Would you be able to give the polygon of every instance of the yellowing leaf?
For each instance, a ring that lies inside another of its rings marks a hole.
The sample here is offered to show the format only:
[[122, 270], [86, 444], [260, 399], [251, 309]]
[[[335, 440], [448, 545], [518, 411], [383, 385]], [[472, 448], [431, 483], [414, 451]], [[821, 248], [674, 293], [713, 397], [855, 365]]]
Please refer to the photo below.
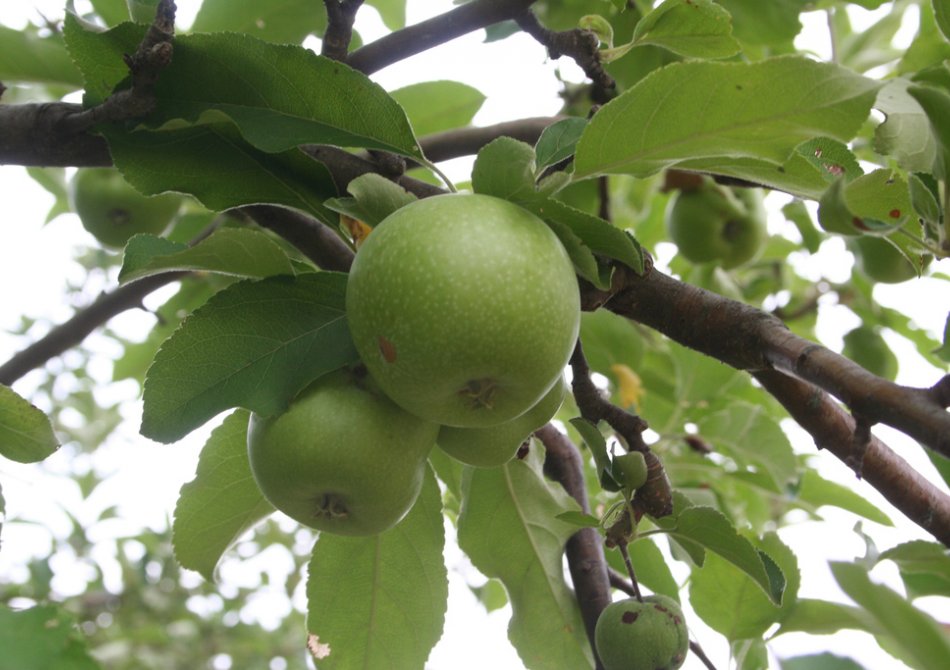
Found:
[[358, 249], [372, 231], [372, 227], [357, 219], [341, 213], [340, 218], [342, 224], [348, 232], [352, 240]]
[[626, 408], [632, 407], [638, 405], [646, 393], [639, 375], [628, 366], [624, 364], [617, 363], [610, 366], [610, 370], [615, 376], [619, 385], [620, 397], [621, 405]]

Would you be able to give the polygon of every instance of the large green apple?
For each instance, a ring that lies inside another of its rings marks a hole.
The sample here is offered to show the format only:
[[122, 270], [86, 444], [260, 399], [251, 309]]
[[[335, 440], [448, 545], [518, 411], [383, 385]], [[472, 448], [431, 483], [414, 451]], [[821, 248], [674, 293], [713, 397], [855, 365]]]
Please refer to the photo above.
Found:
[[759, 253], [767, 237], [766, 218], [759, 189], [746, 188], [733, 190], [719, 185], [707, 178], [699, 188], [677, 192], [671, 200], [666, 216], [667, 231], [671, 240], [676, 244], [680, 253], [688, 260], [694, 263], [718, 262], [723, 268], [729, 269], [750, 261]]
[[684, 663], [688, 648], [688, 630], [680, 607], [676, 601], [665, 595], [650, 595], [641, 602], [634, 598], [613, 602], [604, 609], [595, 625], [595, 646], [605, 670], [674, 670]]
[[344, 368], [320, 378], [298, 396], [284, 414], [266, 419], [252, 413], [248, 430], [248, 455], [253, 476], [265, 497], [279, 510], [303, 524], [319, 530], [346, 535], [371, 535], [387, 530], [404, 517], [420, 493], [428, 453], [435, 445], [438, 426], [408, 413], [397, 406], [375, 386], [364, 370]]
[[580, 320], [579, 290], [571, 261], [556, 235], [538, 218], [513, 203], [490, 196], [450, 194], [418, 200], [394, 212], [375, 228], [358, 251], [349, 276], [346, 305], [350, 329], [361, 358], [381, 387], [400, 407], [439, 424], [461, 427], [484, 427], [509, 421], [536, 405], [563, 371], [576, 342]]
[[563, 402], [566, 392], [566, 383], [560, 378], [536, 405], [520, 416], [501, 424], [482, 428], [464, 428], [445, 426], [440, 429], [437, 440], [438, 447], [462, 463], [479, 467], [496, 467], [508, 462], [515, 454], [520, 446], [534, 431], [543, 426], [555, 415]]
[[70, 184], [72, 204], [84, 227], [105, 247], [122, 248], [133, 235], [142, 233], [161, 234], [173, 220], [182, 202], [182, 197], [176, 194], [164, 194], [156, 196], [146, 196], [135, 190], [115, 168], [82, 168], [77, 171]]

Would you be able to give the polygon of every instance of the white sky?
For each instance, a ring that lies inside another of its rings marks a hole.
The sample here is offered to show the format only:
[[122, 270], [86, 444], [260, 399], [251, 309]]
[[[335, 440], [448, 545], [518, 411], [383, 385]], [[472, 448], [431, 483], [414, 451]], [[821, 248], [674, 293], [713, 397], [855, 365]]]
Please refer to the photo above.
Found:
[[[211, 426], [172, 446], [155, 445], [137, 434], [139, 404], [129, 384], [104, 389], [104, 398], [129, 401], [129, 419], [87, 465], [113, 474], [87, 501], [54, 475], [69, 472], [69, 463], [56, 454], [39, 467], [0, 462], [0, 480], [7, 507], [7, 519], [37, 520], [59, 534], [69, 532], [62, 506], [91, 523], [102, 509], [118, 502], [122, 519], [98, 530], [112, 538], [145, 524], [160, 528], [173, 510], [179, 487], [193, 477], [197, 454]], [[71, 311], [61, 303], [65, 281], [82, 282], [84, 273], [71, 259], [77, 245], [94, 244], [71, 214], [42, 225], [52, 199], [18, 167], [0, 167], [0, 202], [5, 203], [6, 223], [0, 227], [0, 285], [5, 287], [0, 308], [0, 330], [15, 328], [21, 314], [62, 323]], [[558, 86], [542, 48], [523, 35], [487, 46], [476, 33], [381, 71], [372, 77], [389, 90], [421, 80], [456, 79], [473, 85], [488, 96], [475, 122], [480, 125], [527, 116], [554, 114], [559, 109]], [[522, 667], [506, 638], [508, 609], [485, 616], [454, 566], [471, 575], [465, 556], [449, 546], [450, 598], [444, 637], [431, 656], [428, 668], [462, 670], [490, 667], [513, 670]], [[864, 546], [850, 530], [855, 517], [831, 510], [826, 524], [806, 523], [781, 530], [781, 537], [797, 552], [804, 577], [801, 596], [843, 599], [826, 566], [828, 560], [850, 560], [863, 553]], [[916, 323], [940, 334], [950, 303], [945, 283], [919, 279], [909, 299], [906, 287], [879, 287], [879, 300], [909, 313]], [[879, 651], [867, 635], [847, 632], [828, 638], [787, 635], [772, 646], [782, 656], [829, 650], [852, 657], [870, 668], [902, 666]], [[824, 475], [851, 486], [885, 509], [901, 528], [895, 531], [868, 524], [882, 548], [913, 538], [926, 537], [834, 458], [822, 453], [817, 457]], [[4, 523], [0, 579], [20, 573], [29, 555], [44, 555], [49, 549], [47, 531], [30, 524]], [[0, 23], [16, 27], [38, 15], [61, 16], [62, 1], [2, 3]], [[901, 383], [929, 386], [938, 376], [907, 344], [896, 339], [893, 343], [901, 360]], [[935, 480], [932, 468], [917, 446], [893, 431], [874, 430], [904, 457]], [[695, 615], [690, 620], [694, 634], [720, 668], [725, 668], [728, 651], [720, 635], [707, 630]], [[825, 304], [822, 337], [833, 343], [852, 326], [841, 308]], [[409, 2], [409, 23], [450, 9], [451, 0]], [[109, 324], [124, 333], [140, 332], [152, 322], [139, 311], [120, 316]], [[83, 572], [65, 561], [55, 565], [57, 588], [69, 594]], [[845, 278], [850, 261], [833, 242], [818, 259], [821, 268], [838, 267]], [[371, 8], [362, 9], [357, 27], [367, 41], [382, 33], [381, 23]], [[265, 623], [281, 613], [282, 599], [263, 595], [253, 614]], [[821, 16], [809, 14], [809, 47], [826, 54]], [[100, 337], [86, 341], [103, 352], [96, 369], [103, 379], [109, 379], [109, 348]], [[19, 340], [0, 332], [0, 360], [5, 360], [24, 345]], [[189, 23], [197, 3], [191, 0], [178, 0], [180, 24]], [[469, 160], [459, 160], [446, 167], [453, 179], [467, 179]], [[230, 561], [222, 574], [237, 584], [246, 578], [238, 561]], [[875, 577], [897, 587], [896, 571], [885, 567], [874, 571]], [[801, 451], [814, 454], [813, 442], [799, 431], [792, 432]], [[562, 75], [574, 80], [580, 79], [577, 69], [561, 60]], [[14, 387], [27, 395], [35, 384], [28, 375]], [[289, 567], [273, 564], [275, 582], [280, 584]], [[91, 299], [108, 285], [95, 281], [87, 297]], [[784, 227], [783, 218], [773, 212], [772, 229]], [[684, 667], [693, 670], [704, 667], [692, 656]], [[269, 555], [244, 560], [253, 563], [274, 557]], [[155, 307], [162, 301], [153, 296], [148, 306]], [[480, 53], [477, 64], [471, 57], [472, 49]]]

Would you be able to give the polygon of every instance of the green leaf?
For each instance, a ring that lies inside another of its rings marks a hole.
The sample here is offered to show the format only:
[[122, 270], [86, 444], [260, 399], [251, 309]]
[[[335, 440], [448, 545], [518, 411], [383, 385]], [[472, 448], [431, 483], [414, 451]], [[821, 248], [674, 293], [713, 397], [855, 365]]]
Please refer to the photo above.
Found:
[[655, 593], [664, 594], [680, 602], [679, 586], [673, 575], [666, 558], [652, 538], [639, 538], [628, 545], [628, 551], [632, 562], [636, 569], [636, 575], [639, 582]]
[[60, 446], [54, 433], [49, 419], [45, 414], [7, 386], [0, 384], [0, 455], [21, 463], [29, 463], [41, 461], [55, 452]]
[[326, 27], [326, 13], [322, 11], [315, 11], [309, 0], [282, 0], [278, 2], [261, 2], [225, 0], [203, 0], [192, 27], [192, 32], [227, 32], [246, 33], [256, 37], [278, 43], [299, 43], [310, 34], [321, 35]]
[[245, 410], [236, 410], [213, 431], [200, 454], [195, 478], [182, 487], [175, 509], [172, 540], [176, 558], [183, 567], [197, 571], [209, 581], [213, 581], [216, 567], [222, 556], [241, 535], [275, 510], [266, 500], [254, 480], [250, 468], [247, 451], [247, 432], [249, 413]]
[[883, 585], [872, 582], [865, 569], [857, 564], [841, 562], [831, 562], [831, 571], [839, 585], [846, 594], [863, 608], [865, 614], [880, 630], [887, 641], [887, 649], [910, 666], [924, 670], [943, 670], [950, 655], [950, 637], [934, 619], [912, 605], [900, 594]]
[[536, 195], [534, 180], [536, 166], [534, 149], [528, 144], [507, 136], [503, 136], [493, 140], [479, 150], [472, 171], [472, 187], [475, 192], [517, 202], [534, 199]]
[[129, 69], [124, 59], [124, 54], [134, 53], [145, 34], [147, 27], [129, 22], [124, 23], [104, 32], [88, 29], [73, 12], [66, 12], [63, 28], [63, 37], [70, 56], [81, 73], [84, 84], [84, 103], [88, 106], [100, 103], [107, 97], [118, 84], [129, 77]]
[[129, 20], [130, 16], [130, 2], [133, 0], [90, 0], [95, 12], [107, 25], [112, 26]]
[[[693, 506], [685, 509], [676, 517], [675, 523], [668, 532], [674, 539], [690, 541], [718, 555], [747, 575], [775, 605], [781, 605], [785, 583], [768, 569], [762, 557], [749, 540], [739, 535], [734, 527], [722, 513], [710, 507], [700, 506]], [[707, 554], [706, 563], [710, 560]]]
[[396, 210], [416, 200], [416, 196], [381, 175], [369, 173], [351, 180], [347, 186], [347, 191], [354, 197], [350, 198], [337, 198], [329, 200], [324, 203], [326, 207], [360, 221], [371, 227], [375, 226]]
[[830, 653], [814, 654], [794, 657], [781, 660], [781, 670], [865, 670], [862, 666], [850, 658], [837, 656]]
[[944, 0], [932, 0], [932, 5], [937, 25], [944, 38], [950, 40], [950, 5]]
[[39, 82], [47, 84], [62, 85], [72, 89], [82, 86], [83, 79], [68, 54], [61, 35], [55, 33], [48, 37], [40, 37], [32, 29], [16, 30], [0, 25], [0, 80], [8, 83], [17, 82]]
[[633, 36], [633, 45], [653, 45], [662, 47], [682, 56], [696, 58], [724, 58], [737, 54], [741, 49], [737, 40], [732, 37], [731, 17], [727, 11], [711, 0], [666, 0], [637, 23]]
[[266, 234], [252, 229], [230, 228], [221, 228], [192, 247], [150, 235], [136, 235], [127, 243], [119, 276], [120, 284], [147, 276], [172, 271], [203, 271], [243, 277], [260, 278], [276, 275], [294, 273], [293, 266], [283, 249]]
[[621, 490], [621, 484], [612, 474], [611, 460], [607, 450], [607, 443], [597, 426], [593, 422], [581, 417], [576, 417], [569, 422], [580, 435], [584, 443], [590, 451], [594, 459], [597, 471], [600, 486], [605, 490], [615, 492]]
[[181, 327], [161, 347], [145, 381], [142, 434], [163, 443], [175, 441], [220, 412], [233, 407], [242, 407], [266, 416], [282, 411], [302, 388], [321, 375], [357, 360], [346, 322], [344, 301], [346, 278], [344, 274], [321, 272], [292, 278], [284, 276], [239, 282], [221, 291], [182, 323]]
[[217, 282], [205, 281], [184, 281], [180, 283], [178, 291], [162, 305], [153, 311], [157, 321], [143, 341], [126, 344], [124, 353], [113, 364], [113, 381], [129, 378], [134, 379], [140, 383], [144, 381], [145, 373], [161, 345], [178, 327], [183, 318], [206, 302], [220, 287]]
[[[503, 135], [480, 149], [473, 168], [472, 183], [475, 192], [494, 196], [515, 202], [544, 220], [558, 224], [551, 227], [566, 241], [569, 252], [573, 246], [560, 227], [565, 227], [594, 253], [621, 261], [638, 272], [643, 272], [643, 257], [642, 250], [632, 236], [601, 218], [573, 208], [566, 204], [538, 192], [535, 187], [535, 153], [532, 146]], [[602, 285], [604, 280], [600, 272], [594, 273], [591, 263], [575, 250], [572, 257], [583, 276], [597, 285]]]
[[703, 418], [697, 422], [700, 435], [714, 445], [717, 451], [721, 450], [738, 461], [740, 465], [751, 465], [768, 473], [778, 488], [783, 489], [797, 475], [798, 465], [792, 446], [778, 422], [767, 414], [762, 407], [741, 402], [734, 402], [727, 408]]
[[799, 144], [816, 136], [825, 136], [845, 142], [851, 139], [866, 119], [879, 84], [833, 64], [820, 63], [801, 57], [782, 57], [756, 62], [734, 62], [724, 63], [693, 61], [675, 63], [655, 71], [600, 109], [589, 124], [577, 146], [575, 177], [584, 178], [605, 173], [624, 173], [642, 177], [673, 166], [688, 169], [696, 165], [714, 172], [749, 159], [782, 166]]
[[176, 38], [174, 58], [155, 87], [157, 107], [146, 120], [151, 127], [159, 127], [178, 118], [198, 124], [204, 118], [220, 119], [222, 115], [232, 120], [249, 143], [263, 152], [278, 153], [308, 143], [315, 143], [379, 149], [421, 159], [422, 155], [403, 111], [387, 93], [365, 75], [339, 62], [317, 55], [302, 47], [272, 44], [246, 35], [213, 33], [186, 35]]
[[393, 91], [389, 94], [404, 110], [417, 136], [423, 136], [469, 125], [485, 100], [485, 95], [477, 89], [461, 82], [441, 80], [416, 83]]
[[802, 25], [799, 18], [799, 13], [808, 7], [808, 0], [774, 0], [764, 3], [759, 0], [717, 0], [731, 14], [735, 36], [744, 42], [753, 44], [774, 45], [789, 42], [801, 31]]
[[912, 85], [907, 88], [907, 93], [911, 95], [921, 106], [929, 119], [931, 130], [939, 145], [940, 153], [937, 163], [939, 169], [935, 168], [937, 176], [947, 176], [939, 174], [941, 170], [945, 172], [947, 168], [947, 157], [950, 152], [950, 114], [950, 94], [943, 90], [930, 86]]
[[643, 250], [632, 235], [601, 218], [577, 209], [552, 198], [541, 198], [530, 201], [518, 203], [545, 220], [554, 221], [567, 227], [595, 253], [620, 261], [638, 273], [642, 273], [644, 269]]
[[577, 142], [587, 124], [586, 118], [570, 117], [558, 121], [543, 130], [535, 146], [536, 160], [539, 169], [554, 165], [568, 158], [574, 154]]
[[336, 196], [336, 187], [328, 170], [296, 149], [276, 154], [258, 151], [241, 139], [229, 124], [218, 124], [155, 132], [126, 132], [117, 128], [104, 130], [113, 159], [125, 178], [139, 191], [148, 195], [171, 191], [191, 194], [209, 210], [220, 211], [243, 205], [265, 203], [281, 205], [307, 212], [328, 223], [335, 218], [323, 205], [325, 199]]
[[593, 661], [574, 595], [565, 582], [562, 561], [564, 544], [577, 528], [555, 518], [561, 512], [577, 509], [576, 504], [564, 491], [547, 482], [539, 472], [539, 464], [529, 461], [515, 460], [500, 468], [472, 468], [467, 470], [463, 484], [463, 502], [458, 524], [458, 543], [482, 574], [501, 580], [506, 588], [513, 610], [508, 633], [525, 666], [531, 670], [549, 668], [593, 668]]
[[352, 537], [320, 533], [308, 569], [307, 596], [308, 602], [307, 627], [311, 634], [308, 644], [321, 670], [340, 668], [421, 668], [441, 635], [448, 596], [447, 573], [443, 557], [444, 533], [440, 493], [435, 479], [428, 467], [422, 492], [407, 516], [392, 529], [372, 537]]
[[922, 107], [907, 90], [910, 82], [903, 79], [896, 79], [888, 83], [879, 91], [875, 107], [886, 115], [886, 120], [875, 129], [874, 140], [874, 150], [884, 155], [893, 156], [904, 170], [915, 172], [928, 172], [932, 171], [937, 153], [928, 118]]
[[[761, 637], [769, 627], [779, 620], [794, 606], [800, 581], [797, 559], [788, 547], [774, 534], [768, 534], [761, 543], [770, 554], [759, 554], [767, 566], [772, 560], [769, 556], [775, 556], [781, 564], [780, 572], [788, 577], [783, 606], [778, 606], [736, 565], [715, 554], [708, 555], [702, 568], [693, 570], [690, 582], [690, 603], [702, 619], [709, 625], [732, 641]], [[775, 568], [777, 564], [772, 563], [770, 567]]]
[[828, 184], [841, 179], [850, 180], [861, 176], [863, 172], [856, 158], [849, 148], [843, 143], [833, 139], [821, 137], [809, 140], [801, 144], [795, 149], [822, 177]]
[[895, 171], [887, 169], [878, 169], [848, 182], [844, 187], [843, 195], [846, 206], [852, 214], [864, 220], [864, 224], [880, 232], [896, 229], [905, 223], [914, 214], [907, 182]]
[[914, 540], [896, 546], [885, 551], [878, 557], [878, 561], [889, 560], [896, 563], [904, 580], [909, 596], [913, 598], [925, 595], [938, 595], [950, 598], [950, 554], [945, 546], [936, 543], [919, 540]]
[[853, 606], [836, 602], [813, 599], [799, 599], [789, 613], [783, 620], [779, 629], [774, 635], [799, 632], [815, 635], [829, 635], [844, 629], [853, 629], [873, 632], [863, 618], [860, 610]]
[[0, 661], [0, 670], [38, 670], [52, 668], [59, 670], [97, 670], [101, 666], [89, 655], [83, 634], [78, 629], [72, 616], [59, 607], [52, 605], [39, 605], [26, 609], [16, 610], [3, 605], [0, 609], [0, 647], [3, 651]]
[[797, 501], [815, 509], [825, 505], [833, 506], [846, 510], [880, 524], [888, 526], [894, 526], [892, 520], [876, 506], [871, 503], [865, 498], [851, 489], [835, 482], [823, 478], [813, 470], [809, 468], [804, 471], [797, 493]]
[[802, 237], [803, 242], [807, 250], [811, 253], [816, 253], [823, 239], [823, 235], [816, 227], [807, 208], [802, 200], [796, 199], [783, 206], [781, 210], [785, 217], [795, 225]]

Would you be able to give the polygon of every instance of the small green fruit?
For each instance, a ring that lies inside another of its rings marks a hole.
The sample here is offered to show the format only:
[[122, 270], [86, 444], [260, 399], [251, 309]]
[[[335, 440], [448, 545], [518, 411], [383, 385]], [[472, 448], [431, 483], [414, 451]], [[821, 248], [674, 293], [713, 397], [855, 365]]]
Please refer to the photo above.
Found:
[[[872, 236], [863, 236], [854, 240], [853, 247], [858, 267], [872, 280], [882, 283], [898, 283], [918, 277], [918, 269], [892, 244], [885, 239]], [[933, 257], [928, 255], [922, 258], [923, 267], [928, 266]]]
[[502, 465], [510, 460], [516, 453], [521, 444], [536, 430], [546, 424], [556, 413], [560, 407], [566, 394], [566, 383], [560, 378], [538, 404], [522, 415], [504, 423], [484, 428], [463, 428], [444, 426], [440, 429], [437, 441], [438, 446], [451, 456], [465, 464], [480, 467], [493, 467]]
[[674, 599], [661, 595], [653, 595], [644, 598], [642, 603], [632, 598], [611, 603], [602, 611], [595, 628], [595, 647], [605, 670], [674, 670], [682, 666], [685, 660], [689, 644], [687, 627], [680, 607]]
[[648, 467], [643, 453], [636, 451], [633, 451], [613, 457], [613, 472], [617, 475], [625, 491], [631, 493], [642, 486], [646, 483], [649, 475]]
[[110, 168], [80, 168], [70, 184], [72, 205], [84, 228], [89, 232], [105, 247], [122, 248], [132, 236], [140, 233], [161, 234], [173, 220], [182, 202], [182, 197], [171, 193], [154, 196], [145, 196], [132, 187], [117, 170]]
[[697, 189], [677, 192], [672, 199], [666, 215], [667, 233], [685, 258], [694, 263], [718, 262], [723, 268], [729, 269], [750, 261], [760, 252], [767, 236], [765, 215], [758, 189], [737, 189], [733, 191], [708, 180]]
[[298, 397], [283, 414], [266, 419], [252, 413], [248, 431], [248, 452], [252, 474], [265, 497], [278, 509], [306, 526], [343, 535], [371, 535], [390, 529], [408, 512], [420, 492], [428, 454], [435, 443], [438, 426], [420, 419], [402, 410], [377, 389], [365, 373], [343, 369], [320, 377]]
[[380, 386], [397, 404], [417, 415], [440, 424], [459, 427], [486, 427], [512, 420], [536, 405], [562, 372], [574, 348], [580, 321], [579, 289], [571, 261], [557, 237], [543, 221], [514, 203], [490, 196], [452, 194], [420, 199], [399, 209], [379, 224], [360, 247], [349, 275], [346, 300], [347, 315], [353, 339], [362, 360]]

